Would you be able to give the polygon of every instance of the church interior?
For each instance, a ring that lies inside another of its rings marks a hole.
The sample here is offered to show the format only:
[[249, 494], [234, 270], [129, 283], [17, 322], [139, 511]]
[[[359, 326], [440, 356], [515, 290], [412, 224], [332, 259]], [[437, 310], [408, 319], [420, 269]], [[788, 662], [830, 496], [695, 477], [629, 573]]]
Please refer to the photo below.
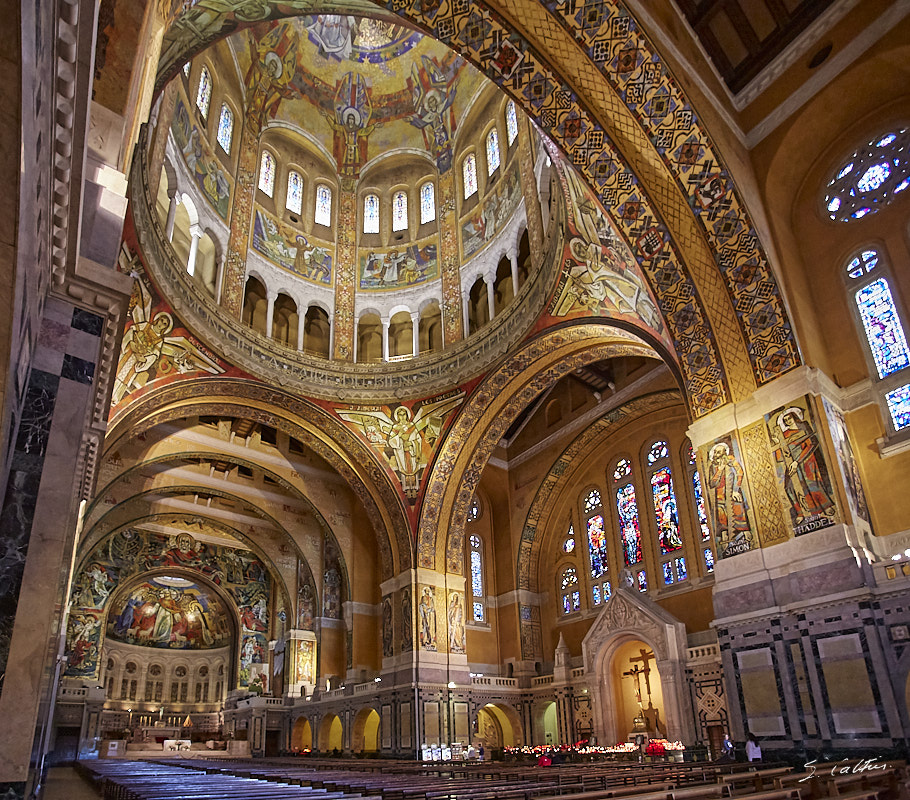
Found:
[[253, 757], [300, 753], [416, 759], [458, 757], [470, 746], [498, 756], [515, 748], [657, 740], [716, 758], [724, 740], [758, 736], [766, 758], [819, 753], [905, 753], [910, 734], [910, 148], [910, 1], [889, 0], [32, 0], [0, 37], [8, 202], [3, 216], [0, 439], [0, 797], [25, 797], [48, 764], [160, 752], [169, 745]]

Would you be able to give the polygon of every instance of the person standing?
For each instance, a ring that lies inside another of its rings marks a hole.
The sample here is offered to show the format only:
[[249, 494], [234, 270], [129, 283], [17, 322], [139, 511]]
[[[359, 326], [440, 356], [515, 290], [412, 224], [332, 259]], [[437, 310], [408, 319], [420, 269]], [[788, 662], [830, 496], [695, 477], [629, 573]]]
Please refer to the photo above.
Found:
[[746, 753], [747, 761], [752, 762], [761, 761], [762, 757], [761, 748], [757, 739], [752, 733], [749, 733], [747, 737], [746, 746]]

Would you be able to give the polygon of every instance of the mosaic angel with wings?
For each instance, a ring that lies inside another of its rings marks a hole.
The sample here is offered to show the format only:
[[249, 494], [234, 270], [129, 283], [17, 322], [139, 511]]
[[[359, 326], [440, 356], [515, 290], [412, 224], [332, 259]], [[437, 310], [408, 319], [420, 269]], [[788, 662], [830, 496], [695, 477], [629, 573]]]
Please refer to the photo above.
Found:
[[354, 424], [359, 432], [366, 437], [374, 449], [382, 453], [400, 480], [406, 496], [410, 499], [416, 498], [423, 471], [429, 462], [435, 444], [448, 414], [463, 401], [463, 392], [437, 399], [422, 404], [416, 412], [404, 405], [361, 408], [354, 410], [337, 412], [343, 419]]

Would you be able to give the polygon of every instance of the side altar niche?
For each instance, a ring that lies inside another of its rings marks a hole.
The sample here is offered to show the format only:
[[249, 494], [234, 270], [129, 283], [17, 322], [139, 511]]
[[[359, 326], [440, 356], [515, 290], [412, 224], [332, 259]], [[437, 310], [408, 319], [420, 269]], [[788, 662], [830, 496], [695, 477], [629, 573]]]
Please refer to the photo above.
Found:
[[[660, 701], [662, 694], [660, 690], [659, 677], [656, 671], [651, 669], [650, 664], [655, 658], [653, 651], [646, 647], [640, 647], [638, 643], [633, 643], [637, 648], [639, 654], [628, 656], [625, 647], [617, 656], [616, 662], [617, 668], [621, 669], [624, 661], [632, 666], [621, 674], [623, 689], [623, 700], [627, 700], [626, 686], [630, 686], [637, 708], [626, 740], [640, 744], [646, 744], [650, 738], [666, 738], [665, 726], [661, 718]], [[652, 679], [655, 683], [652, 695]], [[647, 703], [645, 707], [645, 696]]]

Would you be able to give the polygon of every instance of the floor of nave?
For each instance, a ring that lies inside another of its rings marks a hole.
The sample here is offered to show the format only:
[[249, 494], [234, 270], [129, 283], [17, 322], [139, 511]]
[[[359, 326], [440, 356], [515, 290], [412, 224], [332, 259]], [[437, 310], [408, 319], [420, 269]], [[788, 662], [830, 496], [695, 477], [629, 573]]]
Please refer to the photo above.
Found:
[[51, 767], [48, 772], [42, 795], [42, 800], [98, 800], [103, 796], [97, 791], [71, 767]]

